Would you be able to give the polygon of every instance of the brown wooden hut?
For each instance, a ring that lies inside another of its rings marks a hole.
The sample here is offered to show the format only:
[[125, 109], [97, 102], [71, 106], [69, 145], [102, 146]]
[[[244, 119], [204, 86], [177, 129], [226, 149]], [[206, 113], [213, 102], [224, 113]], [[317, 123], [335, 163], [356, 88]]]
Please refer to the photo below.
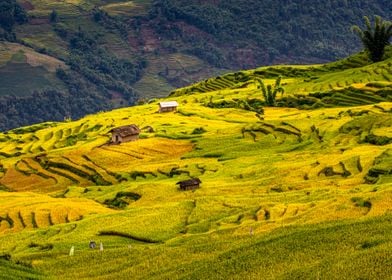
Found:
[[199, 178], [195, 178], [191, 179], [182, 181], [175, 183], [179, 185], [180, 189], [185, 191], [188, 190], [194, 190], [200, 187], [201, 181]]
[[130, 124], [132, 125], [128, 125], [114, 128], [109, 131], [113, 134], [112, 135], [111, 143], [116, 144], [120, 144], [124, 142], [126, 142], [138, 140], [140, 132], [140, 129], [134, 124]]
[[178, 103], [175, 101], [166, 101], [164, 102], [159, 102], [159, 113], [165, 112], [169, 112], [176, 111], [178, 106]]

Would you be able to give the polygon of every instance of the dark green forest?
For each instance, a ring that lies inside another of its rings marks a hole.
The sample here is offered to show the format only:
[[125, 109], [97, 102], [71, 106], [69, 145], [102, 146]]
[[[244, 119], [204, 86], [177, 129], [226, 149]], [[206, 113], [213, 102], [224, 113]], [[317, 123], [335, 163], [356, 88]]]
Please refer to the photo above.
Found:
[[[297, 63], [331, 61], [341, 58], [360, 50], [361, 46], [360, 42], [350, 29], [352, 25], [361, 23], [363, 16], [369, 16], [378, 15], [386, 19], [390, 19], [392, 12], [392, 2], [388, 0], [376, 0], [372, 1], [356, 0], [337, 0], [315, 1], [311, 2], [304, 0], [284, 0], [280, 1], [270, 0], [237, 0], [213, 1], [164, 0], [156, 1], [149, 16], [160, 20], [156, 27], [159, 33], [168, 40], [180, 40], [185, 44], [184, 51], [191, 53], [217, 66], [222, 66], [232, 68], [246, 68], [269, 64], [282, 63]], [[190, 26], [197, 27], [201, 32], [188, 32]]]

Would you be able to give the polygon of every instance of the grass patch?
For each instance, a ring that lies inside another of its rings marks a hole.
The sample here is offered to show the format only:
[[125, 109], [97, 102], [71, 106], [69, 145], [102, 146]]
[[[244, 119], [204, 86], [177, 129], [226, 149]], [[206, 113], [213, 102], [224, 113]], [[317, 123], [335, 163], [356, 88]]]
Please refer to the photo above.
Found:
[[141, 197], [139, 194], [131, 192], [120, 192], [116, 194], [116, 196], [112, 199], [107, 199], [104, 201], [104, 205], [105, 204], [112, 208], [119, 209], [123, 209], [126, 207], [132, 202], [139, 200]]

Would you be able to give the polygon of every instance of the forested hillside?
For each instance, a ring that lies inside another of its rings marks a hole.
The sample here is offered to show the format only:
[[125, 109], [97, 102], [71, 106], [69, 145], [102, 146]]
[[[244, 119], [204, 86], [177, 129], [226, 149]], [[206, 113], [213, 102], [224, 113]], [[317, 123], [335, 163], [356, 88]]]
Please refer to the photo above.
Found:
[[[187, 45], [186, 51], [201, 57], [213, 64], [233, 68], [248, 68], [266, 64], [283, 63], [296, 63], [330, 61], [346, 56], [360, 49], [357, 38], [350, 31], [351, 25], [361, 22], [363, 15], [379, 15], [387, 19], [392, 15], [392, 4], [389, 0], [366, 1], [347, 1], [333, 0], [309, 2], [304, 0], [287, 0], [283, 1], [265, 0], [261, 1], [257, 0], [194, 1], [180, 0], [164, 0], [155, 2], [153, 14], [162, 17], [166, 20], [158, 27], [158, 31], [169, 40], [174, 37], [179, 39]], [[187, 32], [195, 28], [200, 32]]]
[[81, 0], [60, 2], [44, 0], [3, 0], [0, 4], [0, 131], [42, 121], [58, 121], [71, 118], [75, 119], [94, 112], [132, 105], [138, 101], [160, 96], [166, 96], [172, 89], [227, 71], [278, 63], [296, 63], [329, 61], [346, 55], [360, 49], [360, 42], [350, 31], [351, 24], [361, 24], [363, 15], [372, 16], [376, 14], [388, 19], [392, 13], [392, 4], [388, 0], [366, 1], [324, 1], [308, 5], [302, 0], [280, 1], [264, 0], [238, 1], [164, 0], [160, 1], [140, 0], [129, 1], [117, 0]]
[[79, 118], [87, 114], [122, 106], [134, 105], [138, 97], [132, 86], [139, 80], [147, 62], [139, 55], [126, 51], [127, 25], [123, 20], [111, 16], [102, 9], [97, 8], [97, 4], [106, 4], [95, 1], [84, 1], [55, 3], [50, 1], [23, 1], [5, 0], [0, 7], [2, 32], [0, 36], [4, 40], [0, 44], [0, 103], [1, 113], [0, 117], [2, 130], [22, 125], [49, 120], [62, 120], [72, 118]]

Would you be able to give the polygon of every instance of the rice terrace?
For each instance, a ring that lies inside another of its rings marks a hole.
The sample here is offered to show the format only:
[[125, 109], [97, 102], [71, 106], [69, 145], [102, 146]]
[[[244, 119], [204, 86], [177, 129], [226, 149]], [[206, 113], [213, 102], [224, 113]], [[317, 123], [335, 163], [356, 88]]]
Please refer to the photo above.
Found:
[[[360, 279], [391, 279], [392, 219], [391, 212], [392, 148], [391, 58], [372, 64], [367, 63], [362, 53], [340, 61], [323, 65], [266, 67], [223, 75], [174, 91], [165, 100], [178, 102], [177, 111], [159, 113], [158, 99], [143, 105], [90, 115], [77, 121], [49, 122], [15, 129], [1, 134], [0, 143], [1, 158], [0, 273], [15, 279], [78, 278], [114, 279], [125, 278], [139, 279], [216, 278], [245, 279]], [[286, 92], [277, 96], [277, 107], [263, 106], [263, 95], [257, 80], [273, 85], [279, 76]], [[139, 139], [110, 145], [111, 129], [135, 123], [140, 129]], [[190, 191], [181, 191], [176, 182], [199, 177], [200, 187]], [[103, 244], [102, 251], [87, 247], [90, 239]]]
[[[334, 62], [296, 65], [282, 64], [237, 71], [207, 70], [215, 75], [184, 87], [164, 86], [171, 91], [165, 98], [140, 98], [135, 106], [103, 110], [73, 119], [66, 115], [63, 121], [40, 122], [0, 132], [0, 279], [378, 279], [392, 279], [392, 47], [390, 43], [392, 24], [386, 21], [390, 34], [381, 53], [373, 53], [366, 44], [367, 33], [358, 27], [353, 28], [363, 42], [365, 50]], [[37, 89], [53, 86], [60, 90], [76, 84], [65, 84], [58, 75], [70, 81], [67, 71], [75, 65], [66, 60], [68, 43], [51, 41], [54, 52], [35, 51], [42, 42], [39, 36], [30, 37], [31, 47], [12, 39], [15, 34], [8, 32], [6, 42], [0, 41], [0, 88], [13, 88], [21, 101], [28, 85], [22, 83], [24, 79], [15, 75], [18, 71], [30, 76]], [[43, 16], [55, 5], [70, 25], [79, 12], [87, 23], [89, 14], [101, 1], [58, 1], [54, 4], [44, 0], [18, 1], [31, 10], [30, 16], [36, 26], [18, 25], [15, 30], [24, 32], [24, 40], [29, 39], [28, 28], [38, 29]], [[107, 21], [101, 31], [110, 26], [119, 53], [124, 39], [113, 29], [122, 27], [110, 16], [157, 16], [146, 11], [151, 1], [106, 1], [97, 13]], [[118, 70], [114, 65], [129, 66], [134, 84], [121, 84], [125, 92], [132, 86], [144, 91], [152, 78], [154, 91], [159, 91], [164, 70], [155, 68], [160, 62], [134, 65], [111, 57], [97, 62]], [[108, 81], [117, 83], [125, 77], [117, 73], [100, 76], [102, 84], [83, 87], [87, 92], [94, 88], [117, 96]], [[160, 59], [188, 59], [189, 67], [202, 67], [199, 60], [185, 52], [181, 55], [164, 53]], [[83, 62], [80, 50], [74, 50], [75, 61]], [[384, 24], [380, 17], [375, 17], [376, 27]], [[106, 53], [101, 48], [89, 58]], [[98, 95], [88, 95], [93, 105]], [[92, 74], [88, 66], [79, 72]], [[30, 8], [32, 2], [43, 10]], [[175, 9], [165, 0], [162, 5]], [[82, 79], [78, 85], [88, 85]], [[51, 17], [57, 17], [53, 9]]]

